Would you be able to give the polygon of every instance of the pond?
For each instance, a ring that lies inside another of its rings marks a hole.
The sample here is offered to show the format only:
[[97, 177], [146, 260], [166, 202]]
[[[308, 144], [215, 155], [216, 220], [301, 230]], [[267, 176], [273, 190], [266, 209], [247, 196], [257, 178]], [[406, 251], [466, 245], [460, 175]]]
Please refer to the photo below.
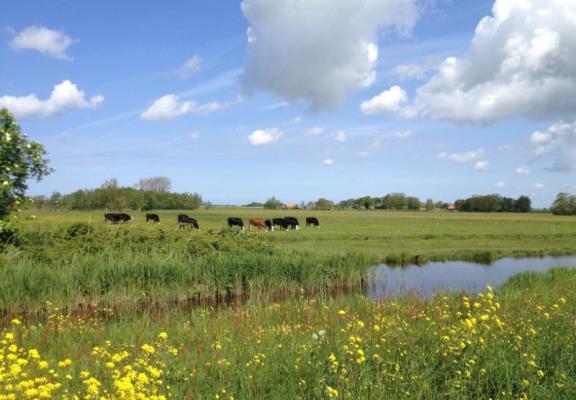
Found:
[[459, 291], [474, 292], [483, 291], [487, 284], [496, 287], [502, 284], [512, 276], [524, 272], [543, 272], [554, 267], [576, 267], [576, 256], [554, 257], [503, 258], [488, 265], [462, 261], [432, 262], [421, 265], [410, 265], [399, 267], [383, 264], [374, 267], [367, 282], [368, 294], [370, 298], [377, 299], [405, 294], [415, 293], [423, 297], [432, 297], [436, 291]]

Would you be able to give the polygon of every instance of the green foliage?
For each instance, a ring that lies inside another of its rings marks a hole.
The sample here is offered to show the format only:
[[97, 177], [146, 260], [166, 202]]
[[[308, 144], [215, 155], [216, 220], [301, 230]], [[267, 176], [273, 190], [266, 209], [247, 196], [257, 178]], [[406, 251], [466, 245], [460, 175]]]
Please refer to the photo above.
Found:
[[277, 198], [273, 196], [273, 197], [267, 200], [266, 201], [264, 204], [264, 208], [267, 209], [271, 209], [273, 210], [281, 208], [283, 204], [280, 200], [276, 199]]
[[322, 210], [332, 210], [334, 207], [334, 203], [330, 200], [323, 198], [319, 198], [316, 203], [315, 205], [315, 209]]
[[559, 193], [556, 198], [552, 205], [551, 210], [554, 215], [576, 215], [576, 195], [571, 195], [567, 193]]
[[495, 194], [481, 196], [477, 195], [464, 200], [460, 199], [455, 202], [456, 210], [467, 212], [531, 212], [531, 200], [526, 196], [520, 196], [517, 200], [510, 198], [501, 196], [496, 194]]
[[27, 199], [25, 195], [27, 188], [26, 181], [32, 178], [39, 180], [51, 172], [45, 155], [47, 154], [45, 148], [37, 142], [29, 140], [19, 127], [10, 113], [5, 109], [0, 109], [0, 220], [5, 219], [13, 212], [18, 210]]

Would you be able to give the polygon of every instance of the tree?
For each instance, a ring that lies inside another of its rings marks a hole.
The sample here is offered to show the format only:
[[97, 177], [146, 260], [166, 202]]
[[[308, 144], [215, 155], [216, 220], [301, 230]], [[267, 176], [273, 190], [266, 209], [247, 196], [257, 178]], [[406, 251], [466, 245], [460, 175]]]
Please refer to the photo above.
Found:
[[563, 192], [558, 194], [555, 200], [552, 205], [551, 209], [554, 215], [576, 215], [576, 196]]
[[520, 196], [515, 202], [515, 210], [519, 212], [530, 212], [531, 210], [531, 201], [529, 197], [525, 196]]
[[52, 171], [48, 166], [48, 161], [45, 157], [47, 153], [45, 149], [40, 143], [29, 140], [16, 123], [12, 115], [5, 109], [0, 109], [0, 220], [6, 219], [12, 212], [19, 210], [20, 205], [26, 201], [27, 180], [33, 178], [40, 180]]
[[162, 193], [170, 191], [171, 186], [171, 182], [170, 178], [166, 177], [152, 177], [150, 178], [140, 179], [136, 186], [141, 190], [145, 191], [149, 191]]
[[267, 200], [264, 204], [264, 208], [269, 209], [278, 209], [282, 207], [283, 203], [280, 200], [276, 199], [273, 195], [273, 197]]
[[425, 208], [427, 211], [430, 211], [434, 210], [435, 206], [435, 204], [433, 200], [431, 199], [427, 199], [426, 203]]
[[330, 200], [323, 198], [319, 198], [316, 204], [315, 208], [319, 210], [332, 210], [334, 207], [334, 203]]

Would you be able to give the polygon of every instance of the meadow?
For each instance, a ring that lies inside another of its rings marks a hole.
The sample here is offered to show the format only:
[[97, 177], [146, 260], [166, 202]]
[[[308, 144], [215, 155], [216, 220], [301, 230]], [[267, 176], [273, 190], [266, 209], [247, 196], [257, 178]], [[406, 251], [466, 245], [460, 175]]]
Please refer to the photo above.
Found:
[[[145, 224], [144, 213], [131, 213], [136, 220], [124, 225], [105, 225], [102, 212], [25, 212], [13, 244], [3, 245], [0, 263], [0, 400], [53, 398], [68, 399], [382, 399], [469, 399], [474, 398], [515, 399], [544, 398], [573, 399], [576, 394], [576, 301], [576, 270], [558, 268], [543, 274], [521, 274], [510, 279], [504, 286], [479, 293], [438, 293], [432, 300], [414, 296], [371, 301], [363, 295], [362, 283], [370, 267], [376, 263], [458, 259], [485, 261], [505, 256], [576, 254], [576, 218], [539, 214], [473, 214], [433, 212], [344, 211], [319, 212], [211, 208], [186, 213], [198, 219], [201, 231], [178, 230], [175, 212], [159, 212], [161, 224]], [[231, 231], [225, 227], [226, 216], [266, 217], [294, 215], [303, 223], [306, 215], [318, 216], [322, 227], [283, 232]]]

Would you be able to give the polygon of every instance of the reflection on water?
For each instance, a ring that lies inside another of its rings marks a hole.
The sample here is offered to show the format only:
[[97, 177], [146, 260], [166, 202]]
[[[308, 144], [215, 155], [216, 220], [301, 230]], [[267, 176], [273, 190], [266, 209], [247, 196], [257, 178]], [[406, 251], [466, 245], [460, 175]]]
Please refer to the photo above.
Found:
[[425, 297], [430, 297], [439, 290], [450, 291], [465, 291], [469, 292], [482, 291], [487, 284], [496, 287], [503, 283], [511, 276], [523, 272], [543, 272], [556, 266], [576, 267], [576, 256], [565, 256], [563, 257], [521, 258], [504, 258], [487, 265], [483, 265], [465, 261], [432, 262], [422, 265], [410, 265], [402, 267], [392, 267], [384, 264], [374, 267], [367, 282], [368, 292], [369, 297], [375, 299], [411, 293], [416, 293]]

